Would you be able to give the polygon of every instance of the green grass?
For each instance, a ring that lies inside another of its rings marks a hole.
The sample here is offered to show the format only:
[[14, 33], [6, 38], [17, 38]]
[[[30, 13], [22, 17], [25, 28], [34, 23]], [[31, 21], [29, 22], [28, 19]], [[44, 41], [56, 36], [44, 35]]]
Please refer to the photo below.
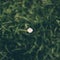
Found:
[[[0, 60], [60, 60], [60, 0], [0, 0]], [[32, 33], [28, 33], [27, 30], [30, 26], [33, 30], [33, 32]]]

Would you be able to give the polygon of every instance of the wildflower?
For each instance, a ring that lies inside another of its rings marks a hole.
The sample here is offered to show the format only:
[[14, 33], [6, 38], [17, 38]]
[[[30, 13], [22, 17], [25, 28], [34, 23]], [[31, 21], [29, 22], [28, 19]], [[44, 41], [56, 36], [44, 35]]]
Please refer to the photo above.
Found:
[[28, 33], [32, 33], [33, 31], [33, 29], [32, 28], [28, 28], [27, 31]]

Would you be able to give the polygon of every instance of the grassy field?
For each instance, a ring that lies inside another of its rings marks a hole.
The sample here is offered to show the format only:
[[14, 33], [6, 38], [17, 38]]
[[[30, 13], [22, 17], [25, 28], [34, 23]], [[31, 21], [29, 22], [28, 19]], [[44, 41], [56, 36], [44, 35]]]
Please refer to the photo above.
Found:
[[[60, 0], [0, 0], [0, 60], [60, 60]], [[32, 28], [33, 30], [33, 32], [29, 33], [27, 30], [28, 28]]]

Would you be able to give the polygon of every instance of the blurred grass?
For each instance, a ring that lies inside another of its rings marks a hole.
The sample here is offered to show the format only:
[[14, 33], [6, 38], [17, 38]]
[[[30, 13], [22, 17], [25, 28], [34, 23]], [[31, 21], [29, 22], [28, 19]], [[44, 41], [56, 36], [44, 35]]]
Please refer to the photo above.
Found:
[[[60, 0], [0, 0], [0, 60], [60, 60]], [[33, 28], [34, 32], [33, 30], [33, 33], [29, 34], [26, 30], [30, 27]]]

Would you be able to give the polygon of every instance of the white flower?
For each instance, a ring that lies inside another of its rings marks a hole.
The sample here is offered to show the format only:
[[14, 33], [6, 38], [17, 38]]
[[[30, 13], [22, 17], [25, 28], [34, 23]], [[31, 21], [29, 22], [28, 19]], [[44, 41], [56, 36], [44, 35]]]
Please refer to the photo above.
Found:
[[33, 29], [32, 28], [28, 28], [27, 31], [28, 33], [32, 33], [33, 31]]

